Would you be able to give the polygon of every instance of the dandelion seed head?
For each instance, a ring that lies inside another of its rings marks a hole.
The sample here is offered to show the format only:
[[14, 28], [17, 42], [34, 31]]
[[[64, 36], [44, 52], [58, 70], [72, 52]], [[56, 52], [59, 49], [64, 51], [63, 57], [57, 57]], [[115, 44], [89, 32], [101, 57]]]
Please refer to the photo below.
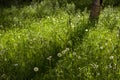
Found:
[[39, 71], [39, 68], [38, 67], [34, 67], [34, 71], [37, 72]]
[[62, 54], [65, 54], [67, 52], [64, 50], [63, 49]]
[[60, 53], [57, 54], [58, 57], [62, 57], [62, 54]]

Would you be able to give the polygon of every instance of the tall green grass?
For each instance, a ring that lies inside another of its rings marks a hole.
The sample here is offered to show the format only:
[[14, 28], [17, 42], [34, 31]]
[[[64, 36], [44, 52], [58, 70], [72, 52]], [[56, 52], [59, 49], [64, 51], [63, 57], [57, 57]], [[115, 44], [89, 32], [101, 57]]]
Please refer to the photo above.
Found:
[[[120, 51], [120, 31], [119, 33], [120, 27], [120, 12], [119, 8], [113, 8], [109, 7], [104, 9], [101, 14], [98, 23], [96, 23], [94, 27], [88, 24], [88, 18], [89, 14], [88, 11], [81, 12], [79, 11], [75, 13], [70, 7], [74, 10], [74, 5], [68, 5], [68, 9], [60, 8], [56, 8], [55, 11], [50, 7], [43, 6], [48, 3], [44, 3], [32, 5], [26, 7], [20, 8], [13, 7], [8, 9], [3, 9], [3, 12], [1, 13], [0, 26], [0, 79], [3, 80], [59, 80], [100, 80], [104, 79], [113, 80], [118, 80], [120, 77], [120, 71], [119, 67], [120, 67], [119, 63]], [[41, 9], [46, 8], [43, 10]]]

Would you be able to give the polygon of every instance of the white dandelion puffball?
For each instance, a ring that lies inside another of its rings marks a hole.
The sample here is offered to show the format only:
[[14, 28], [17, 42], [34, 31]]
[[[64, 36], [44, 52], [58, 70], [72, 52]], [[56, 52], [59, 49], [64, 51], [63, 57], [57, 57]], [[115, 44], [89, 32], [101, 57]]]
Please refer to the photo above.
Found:
[[62, 54], [60, 53], [57, 54], [58, 57], [62, 57]]
[[36, 72], [40, 70], [39, 69], [38, 67], [34, 67], [34, 71]]

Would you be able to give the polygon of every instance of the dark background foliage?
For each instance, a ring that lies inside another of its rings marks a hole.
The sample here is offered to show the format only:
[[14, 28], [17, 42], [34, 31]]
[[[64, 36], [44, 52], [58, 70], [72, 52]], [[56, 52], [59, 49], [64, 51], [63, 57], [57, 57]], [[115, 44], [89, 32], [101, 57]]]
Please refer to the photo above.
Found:
[[[44, 0], [45, 1], [49, 1], [53, 3], [58, 2], [60, 7], [66, 6], [67, 3], [74, 3], [76, 7], [76, 9], [79, 9], [77, 8], [82, 9], [87, 7], [89, 9], [90, 6], [93, 1], [94, 0]], [[44, 1], [42, 0], [0, 0], [0, 7], [11, 7], [13, 5], [18, 6], [27, 4], [31, 4], [33, 2], [39, 2]], [[106, 6], [110, 5], [113, 6], [119, 6], [120, 4], [120, 0], [103, 0], [103, 5]]]

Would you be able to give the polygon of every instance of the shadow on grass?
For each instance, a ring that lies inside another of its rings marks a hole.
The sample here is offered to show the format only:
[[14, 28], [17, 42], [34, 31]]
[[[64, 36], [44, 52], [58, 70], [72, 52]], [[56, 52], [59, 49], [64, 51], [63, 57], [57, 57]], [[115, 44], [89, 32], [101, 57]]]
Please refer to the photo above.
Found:
[[78, 43], [82, 43], [83, 42], [83, 38], [88, 35], [90, 29], [95, 28], [97, 23], [97, 21], [92, 21], [94, 22], [88, 21], [87, 23], [83, 23], [81, 26], [81, 24], [76, 27], [74, 31], [75, 32], [72, 32], [69, 38], [70, 41], [71, 39], [72, 45], [71, 43], [71, 48], [74, 49], [75, 45], [78, 45]]

